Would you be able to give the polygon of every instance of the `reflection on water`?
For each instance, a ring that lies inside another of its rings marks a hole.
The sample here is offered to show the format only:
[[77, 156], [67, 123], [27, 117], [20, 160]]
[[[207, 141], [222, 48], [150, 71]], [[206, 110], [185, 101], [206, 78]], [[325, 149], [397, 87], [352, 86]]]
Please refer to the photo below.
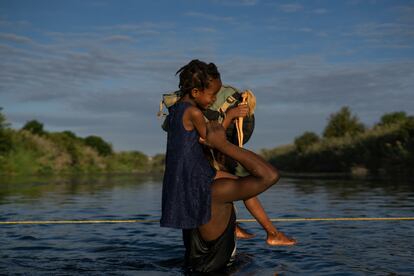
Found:
[[152, 176], [134, 174], [114, 175], [110, 175], [98, 176], [100, 175], [80, 176], [72, 175], [67, 177], [59, 176], [42, 177], [38, 176], [25, 177], [21, 176], [12, 177], [8, 176], [0, 176], [0, 183], [1, 187], [0, 194], [0, 201], [5, 197], [16, 195], [25, 195], [33, 198], [42, 197], [44, 193], [73, 194], [83, 194], [87, 193], [92, 194], [104, 190], [113, 189], [114, 187], [127, 186], [134, 186], [141, 183], [152, 182], [158, 182], [162, 181], [162, 176], [158, 175], [150, 175]]
[[[134, 274], [156, 275], [163, 274], [182, 274], [182, 260], [183, 250], [180, 231], [160, 228], [157, 223], [137, 223], [131, 224], [35, 225], [0, 225], [0, 274], [72, 274], [85, 273], [95, 275], [109, 273], [117, 275]], [[228, 272], [232, 275], [315, 274], [329, 275], [338, 273], [346, 275], [385, 274], [414, 274], [414, 221], [354, 222], [333, 222], [286, 222], [276, 224], [280, 229], [299, 240], [299, 245], [292, 247], [270, 247], [265, 244], [265, 233], [257, 223], [245, 223], [244, 227], [258, 235], [254, 239], [238, 241], [238, 253], [236, 265]], [[81, 177], [77, 176], [44, 178], [37, 177], [25, 178], [0, 178], [0, 221], [23, 220], [101, 219], [158, 219], [160, 214], [161, 176], [107, 175], [107, 176]], [[410, 182], [385, 180], [302, 178], [283, 178], [279, 183], [260, 196], [269, 217], [414, 217], [414, 186]], [[237, 203], [239, 218], [251, 218], [242, 203]]]

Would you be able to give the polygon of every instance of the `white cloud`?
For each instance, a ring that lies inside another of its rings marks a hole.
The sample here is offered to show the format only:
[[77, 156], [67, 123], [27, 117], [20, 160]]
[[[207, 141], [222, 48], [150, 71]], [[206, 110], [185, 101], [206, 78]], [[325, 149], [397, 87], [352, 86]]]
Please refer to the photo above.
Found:
[[110, 42], [108, 43], [115, 42], [128, 42], [130, 43], [135, 41], [132, 37], [124, 35], [111, 35], [113, 36], [109, 36], [102, 39], [104, 43], [105, 42]]
[[223, 5], [236, 6], [254, 6], [258, 4], [259, 4], [259, 0], [213, 0], [213, 2], [219, 4]]
[[131, 24], [120, 24], [109, 26], [96, 27], [96, 30], [100, 31], [109, 32], [113, 34], [123, 34], [152, 36], [156, 35], [160, 35], [166, 30], [170, 30], [174, 28], [175, 24], [171, 22], [141, 22], [143, 23]]
[[409, 24], [393, 23], [394, 22], [388, 23], [383, 23], [372, 22], [360, 24], [355, 26], [354, 32], [353, 34], [364, 37], [373, 38], [378, 38], [391, 37], [396, 36], [409, 39], [414, 39], [414, 25]]
[[314, 9], [310, 11], [311, 13], [320, 15], [325, 14], [329, 12], [329, 10], [324, 8], [316, 8], [318, 9]]
[[302, 32], [306, 32], [310, 33], [314, 31], [313, 30], [312, 28], [304, 27], [303, 28], [299, 28], [298, 31]]
[[359, 42], [359, 48], [364, 49], [376, 48], [399, 49], [405, 49], [414, 48], [414, 21], [412, 24], [408, 23], [382, 22], [365, 22], [354, 26], [349, 30], [341, 33], [343, 38], [352, 39]]
[[402, 6], [397, 6], [393, 9], [399, 13], [398, 21], [403, 22], [410, 23], [410, 24], [414, 23], [414, 16], [413, 18], [414, 10], [414, 5], [408, 6], [410, 5], [404, 5], [406, 6], [400, 5]]
[[16, 29], [27, 28], [31, 26], [31, 23], [27, 21], [23, 20], [15, 21], [11, 21], [7, 19], [1, 19], [0, 17], [0, 28], [6, 28], [9, 30]]
[[27, 44], [33, 43], [32, 39], [31, 39], [27, 37], [14, 34], [8, 33], [0, 33], [0, 40], [8, 42], [16, 43]]
[[206, 27], [196, 27], [198, 28], [194, 28], [192, 29], [196, 32], [211, 33], [215, 33], [218, 31], [214, 28]]
[[298, 12], [304, 10], [304, 7], [302, 5], [298, 4], [282, 4], [284, 5], [279, 5], [279, 10], [286, 13], [291, 13]]
[[210, 21], [219, 21], [230, 22], [234, 21], [234, 19], [233, 17], [225, 16], [219, 16], [211, 14], [207, 14], [199, 12], [190, 11], [185, 13], [186, 16], [200, 18]]

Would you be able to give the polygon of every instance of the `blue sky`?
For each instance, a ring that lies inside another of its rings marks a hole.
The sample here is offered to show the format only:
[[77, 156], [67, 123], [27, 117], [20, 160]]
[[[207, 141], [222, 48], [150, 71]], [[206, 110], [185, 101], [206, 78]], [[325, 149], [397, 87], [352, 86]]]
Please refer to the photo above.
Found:
[[263, 0], [145, 1], [38, 1], [0, 0], [0, 105], [14, 128], [20, 128], [27, 120], [36, 119], [44, 123], [46, 129], [52, 131], [70, 130], [81, 136], [98, 135], [111, 142], [116, 150], [139, 150], [150, 155], [164, 152], [166, 136], [156, 115], [161, 94], [177, 88], [176, 70], [194, 58], [216, 63], [221, 73], [223, 82], [242, 89], [250, 89], [257, 95], [256, 128], [248, 147], [255, 150], [286, 144], [305, 131], [314, 131], [320, 135], [330, 114], [347, 105], [369, 127], [386, 112], [405, 111], [413, 116], [414, 106], [414, 1], [351, 0], [347, 1], [267, 1]]

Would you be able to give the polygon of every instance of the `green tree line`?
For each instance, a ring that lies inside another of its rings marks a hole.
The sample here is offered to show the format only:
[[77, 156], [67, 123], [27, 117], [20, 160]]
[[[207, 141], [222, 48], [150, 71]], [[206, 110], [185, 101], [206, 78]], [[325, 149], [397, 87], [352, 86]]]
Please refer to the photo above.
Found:
[[50, 174], [83, 173], [146, 173], [159, 172], [163, 170], [163, 155], [158, 155], [150, 157], [139, 151], [118, 152], [114, 152], [112, 145], [100, 137], [93, 135], [83, 138], [78, 136], [71, 131], [55, 132], [46, 131], [42, 123], [36, 120], [29, 121], [19, 130], [12, 129], [0, 107], [0, 174], [7, 175]]
[[[396, 112], [384, 114], [376, 124], [369, 128], [359, 121], [358, 117], [352, 113], [349, 107], [342, 107], [338, 112], [331, 114], [321, 136], [311, 131], [307, 131], [295, 138], [292, 144], [281, 146], [271, 149], [264, 149], [260, 152], [266, 159], [283, 171], [300, 172], [334, 172], [379, 174], [384, 173], [412, 175], [414, 166], [414, 116], [409, 116], [404, 112]], [[94, 135], [83, 138], [70, 131], [56, 132], [44, 131], [43, 124], [35, 120], [29, 121], [18, 131], [11, 128], [0, 108], [0, 174], [48, 174], [71, 173], [125, 173], [136, 172], [143, 173], [162, 172], [164, 167], [165, 155], [161, 154], [150, 157], [138, 151], [122, 152], [114, 152], [111, 144], [100, 137]]]
[[404, 112], [396, 112], [384, 114], [376, 124], [370, 128], [361, 123], [356, 115], [352, 114], [349, 107], [342, 107], [338, 112], [331, 114], [321, 136], [313, 132], [307, 131], [295, 138], [293, 144], [262, 150], [262, 155], [281, 170], [295, 172], [337, 172], [371, 174], [392, 174], [413, 175], [414, 161], [414, 116], [409, 116]]

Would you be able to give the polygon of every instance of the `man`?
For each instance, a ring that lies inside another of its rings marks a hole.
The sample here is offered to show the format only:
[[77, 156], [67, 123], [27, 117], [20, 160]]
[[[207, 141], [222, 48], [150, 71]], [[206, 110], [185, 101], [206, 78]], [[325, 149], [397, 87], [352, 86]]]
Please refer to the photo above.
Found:
[[209, 122], [207, 125], [207, 135], [205, 143], [209, 146], [234, 159], [240, 163], [251, 175], [238, 178], [239, 179], [222, 178], [214, 180], [211, 189], [212, 200], [211, 205], [211, 218], [209, 222], [195, 229], [183, 230], [183, 238], [186, 249], [186, 265], [190, 271], [207, 272], [222, 270], [232, 262], [232, 258], [235, 254], [235, 218], [233, 202], [239, 200], [244, 200], [258, 195], [263, 192], [277, 182], [279, 178], [279, 174], [275, 168], [258, 155], [250, 151], [241, 148], [227, 141], [225, 132], [223, 127], [216, 122]]
[[[252, 101], [247, 100], [248, 104], [242, 104], [243, 98], [239, 90], [229, 85], [223, 85], [216, 96], [216, 100], [208, 109], [203, 112], [205, 117], [209, 120], [218, 120], [226, 130], [226, 139], [236, 145], [247, 143], [253, 133], [255, 125], [254, 109], [256, 105], [256, 98], [250, 90]], [[267, 215], [258, 197], [253, 197], [244, 201], [244, 205], [266, 232], [266, 244], [273, 246], [288, 246], [296, 244], [296, 240], [287, 236], [276, 228]], [[244, 176], [248, 173], [239, 164], [232, 159], [220, 154], [216, 156], [216, 164], [220, 170], [217, 174], [217, 178], [221, 177], [234, 178]], [[240, 239], [248, 239], [254, 237], [254, 234], [250, 234], [238, 224], [236, 224], [236, 237]], [[243, 117], [243, 137], [242, 142], [235, 124], [228, 118]], [[231, 117], [229, 113], [234, 113]]]

